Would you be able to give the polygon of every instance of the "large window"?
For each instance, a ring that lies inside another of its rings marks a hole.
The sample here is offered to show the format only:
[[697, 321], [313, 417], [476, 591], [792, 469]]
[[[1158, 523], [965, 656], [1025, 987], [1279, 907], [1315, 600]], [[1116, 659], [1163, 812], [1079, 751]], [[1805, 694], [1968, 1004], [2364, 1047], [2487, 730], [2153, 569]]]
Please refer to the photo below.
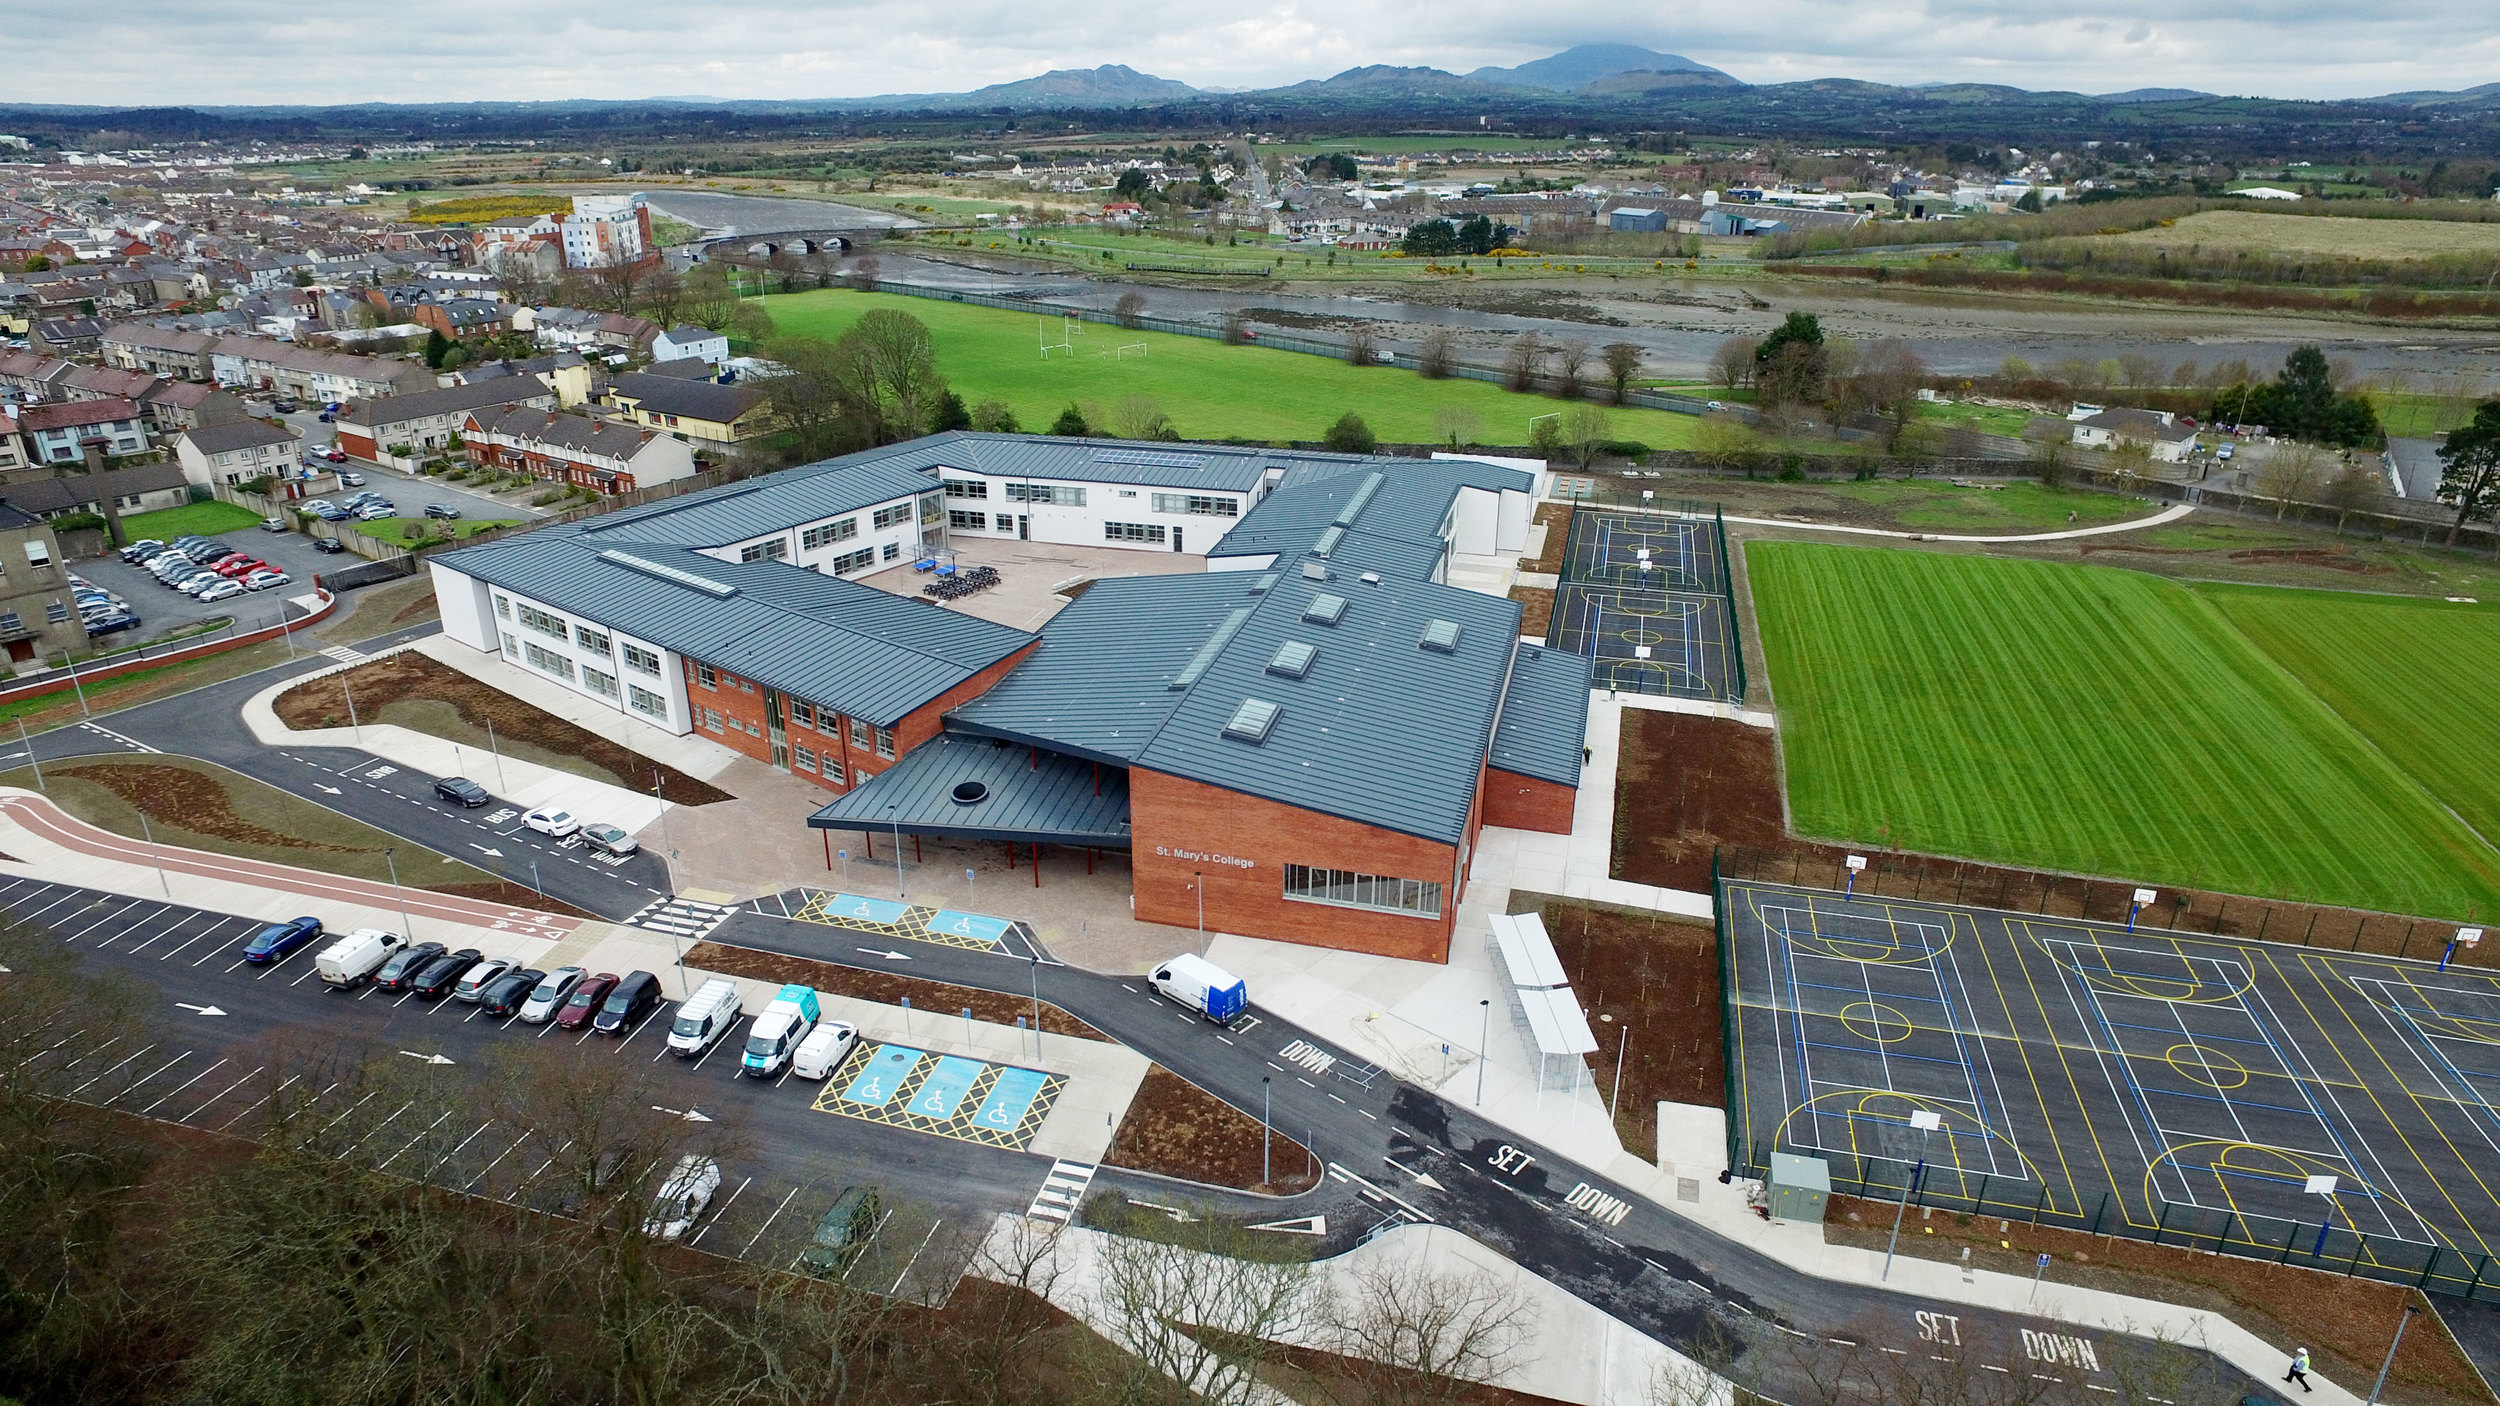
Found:
[[831, 563], [833, 574], [840, 575], [863, 569], [875, 564], [876, 556], [874, 548], [864, 548], [836, 556]]
[[855, 716], [850, 719], [850, 746], [862, 750], [867, 750], [872, 746], [875, 729], [873, 725]]
[[1293, 864], [1284, 865], [1284, 897], [1303, 901], [1420, 916], [1437, 916], [1441, 913], [1443, 885], [1436, 882], [1378, 876]]
[[1005, 485], [1007, 501], [1046, 505], [1082, 507], [1086, 505], [1086, 488], [1075, 485], [1045, 485], [1010, 483]]
[[857, 517], [850, 517], [806, 529], [802, 536], [803, 549], [813, 551], [857, 536]]
[[740, 557], [741, 562], [753, 562], [761, 560], [781, 560], [787, 557], [788, 543], [786, 537], [776, 537], [766, 541], [749, 544], [741, 548]]
[[628, 685], [628, 704], [636, 711], [655, 718], [665, 719], [668, 711], [667, 700], [662, 695], [640, 687]]
[[707, 689], [718, 689], [718, 673], [708, 664], [699, 662], [695, 665], [698, 684]]
[[593, 692], [611, 699], [619, 697], [619, 682], [616, 675], [585, 665], [581, 672], [583, 682]]
[[525, 657], [532, 666], [570, 681], [574, 678], [574, 666], [571, 660], [565, 656], [544, 648], [533, 642], [525, 643]]
[[584, 650], [604, 656], [611, 654], [611, 638], [606, 632], [584, 625], [577, 624], [574, 629], [575, 643]]
[[1161, 513], [1232, 517], [1238, 515], [1238, 503], [1232, 498], [1202, 495], [1158, 493], [1153, 495], [1153, 509]]
[[887, 728], [878, 728], [876, 732], [875, 751], [878, 756], [889, 759], [895, 757], [895, 741], [893, 731]]
[[806, 701], [793, 698], [787, 700], [790, 722], [793, 726], [810, 727], [814, 726], [814, 712], [813, 705]]
[[886, 528], [909, 522], [913, 519], [914, 510], [912, 504], [904, 503], [877, 509], [872, 516], [873, 527], [879, 529]]
[[1166, 539], [1166, 528], [1160, 525], [1151, 525], [1110, 522], [1105, 524], [1106, 540], [1114, 542], [1128, 542], [1162, 544]]
[[638, 645], [628, 643], [623, 646], [623, 660], [627, 667], [653, 677], [658, 677], [660, 673], [660, 659], [656, 652]]
[[795, 745], [791, 748], [793, 765], [798, 769], [813, 772], [817, 764], [816, 753], [810, 748], [804, 745]]
[[497, 615], [502, 618], [511, 619], [511, 604], [509, 598], [497, 592], [494, 596], [494, 601]]
[[525, 627], [560, 641], [568, 640], [570, 633], [567, 622], [558, 616], [525, 603], [519, 606], [520, 623]]
[[823, 754], [820, 774], [827, 780], [839, 784], [846, 783], [844, 764], [835, 759], [835, 754], [829, 751]]
[[[957, 530], [988, 530], [987, 513], [977, 511], [951, 510], [949, 514], [949, 526]], [[1002, 520], [1008, 515], [1001, 514]]]
[[963, 479], [948, 479], [943, 482], [943, 494], [950, 499], [976, 499], [985, 500], [989, 497], [987, 481]]

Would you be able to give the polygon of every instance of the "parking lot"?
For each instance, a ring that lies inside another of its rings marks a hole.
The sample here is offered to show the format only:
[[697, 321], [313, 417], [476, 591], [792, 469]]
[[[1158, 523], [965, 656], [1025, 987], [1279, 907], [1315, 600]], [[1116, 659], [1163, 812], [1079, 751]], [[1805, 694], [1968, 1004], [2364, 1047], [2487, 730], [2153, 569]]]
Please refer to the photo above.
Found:
[[116, 555], [76, 562], [71, 569], [91, 583], [125, 598], [143, 622], [125, 637], [132, 641], [153, 638], [196, 622], [232, 618], [245, 627], [274, 622], [283, 613], [286, 598], [311, 592], [315, 573], [354, 563], [356, 557], [324, 554], [314, 549], [309, 538], [297, 533], [271, 533], [248, 527], [217, 536], [228, 546], [279, 567], [295, 579], [289, 584], [212, 603], [204, 603], [159, 584], [143, 567], [124, 563]]
[[[439, 504], [458, 508], [467, 520], [527, 520], [545, 515], [543, 511], [518, 503], [499, 501], [487, 495], [435, 479], [421, 478], [365, 461], [353, 459], [333, 467], [365, 476], [365, 488], [382, 493], [400, 509], [403, 517], [418, 517], [428, 505]], [[303, 435], [307, 453], [318, 453], [335, 443], [335, 425], [320, 423], [318, 406], [308, 406], [294, 414], [276, 416]], [[360, 490], [351, 487], [327, 496], [334, 500]], [[255, 411], [266, 410], [262, 402], [251, 403]]]

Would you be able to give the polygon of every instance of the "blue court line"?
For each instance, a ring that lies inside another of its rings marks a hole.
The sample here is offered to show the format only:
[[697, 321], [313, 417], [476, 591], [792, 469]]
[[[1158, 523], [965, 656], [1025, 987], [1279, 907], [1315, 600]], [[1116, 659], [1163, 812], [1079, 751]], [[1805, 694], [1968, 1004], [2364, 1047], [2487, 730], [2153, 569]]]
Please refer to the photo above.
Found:
[[2182, 1090], [2155, 1089], [2148, 1091], [2158, 1097], [2217, 1102], [2231, 1108], [2264, 1111], [2275, 1111], [2296, 1114], [2309, 1113], [2309, 1109], [2287, 1105], [2279, 1105], [2251, 1100], [2234, 1099], [2211, 1091], [2201, 1093]]
[[2449, 1058], [2441, 1047], [2441, 1039], [2424, 1030], [2418, 1020], [2402, 1006], [2396, 1006], [2403, 1013], [2420, 1045], [2429, 1051], [2431, 1056], [2455, 1075], [2464, 1092], [2493, 1124], [2500, 1125], [2500, 1110], [2495, 1110], [2487, 1098], [2467, 1080], [2463, 1071]]
[[[1960, 1060], [1940, 1056], [1885, 1052], [1886, 1059], [1904, 1062], [1923, 1062], [1962, 1067]], [[1869, 1045], [1844, 1045], [1815, 1041], [1807, 1043], [1809, 1048], [1819, 1048], [1838, 1053], [1870, 1054], [1877, 1052]]]
[[[1822, 983], [1799, 983], [1799, 989], [1831, 992], [1860, 997], [1862, 1004], [1867, 994], [1864, 987]], [[1888, 1002], [1897, 1000], [1908, 1003], [1921, 1003], [1933, 1005], [1949, 1005], [1942, 998], [1931, 995], [1916, 995], [1904, 993], [1878, 992], [1875, 998]]]
[[2205, 1032], [2184, 1031], [2174, 1026], [2158, 1026], [2126, 1022], [2108, 1021], [2109, 1028], [2137, 1030], [2167, 1037], [2185, 1036], [2198, 1043], [2241, 1044], [2256, 1047], [2266, 1047], [2269, 1042], [2243, 1035], [2210, 1034]]

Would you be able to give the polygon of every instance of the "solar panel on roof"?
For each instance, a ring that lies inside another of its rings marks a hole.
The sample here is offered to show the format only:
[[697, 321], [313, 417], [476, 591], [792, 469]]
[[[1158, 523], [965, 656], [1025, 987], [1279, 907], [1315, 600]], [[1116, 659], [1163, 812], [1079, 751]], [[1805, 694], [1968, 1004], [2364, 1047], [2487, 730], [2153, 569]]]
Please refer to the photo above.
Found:
[[1266, 667], [1267, 673], [1299, 679], [1306, 677], [1315, 659], [1316, 651], [1315, 646], [1300, 640], [1288, 640], [1281, 643]]
[[1169, 690], [1187, 689], [1201, 677], [1252, 614], [1251, 607], [1243, 607], [1232, 612], [1221, 623], [1168, 686]]
[[1429, 620], [1422, 633], [1420, 643], [1422, 648], [1447, 654], [1455, 653], [1461, 627], [1457, 623], [1440, 619]]
[[1223, 736], [1257, 745], [1263, 743], [1280, 715], [1281, 708], [1273, 702], [1253, 697], [1245, 699], [1221, 730]]
[[1325, 592], [1313, 596], [1301, 618], [1307, 622], [1335, 626], [1344, 616], [1348, 603], [1345, 598]]
[[1205, 461], [1204, 456], [1200, 455], [1158, 451], [1122, 450], [1098, 450], [1092, 456], [1093, 462], [1132, 465], [1172, 467], [1200, 467]]
[[725, 599], [738, 593], [736, 587], [695, 574], [613, 549], [600, 551], [600, 559], [661, 579], [689, 587], [715, 597]]

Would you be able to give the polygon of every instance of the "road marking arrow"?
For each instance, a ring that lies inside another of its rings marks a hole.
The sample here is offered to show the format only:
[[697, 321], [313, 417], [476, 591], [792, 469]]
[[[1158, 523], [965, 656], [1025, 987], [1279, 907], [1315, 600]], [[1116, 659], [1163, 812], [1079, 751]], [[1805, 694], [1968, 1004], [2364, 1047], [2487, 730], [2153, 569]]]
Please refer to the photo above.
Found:
[[224, 1016], [229, 1013], [213, 1005], [198, 1005], [181, 1002], [175, 1002], [178, 1007], [196, 1012], [200, 1015], [212, 1017]]
[[477, 850], [483, 855], [500, 858], [504, 853], [498, 849], [479, 845], [472, 842], [469, 847]]
[[899, 960], [906, 961], [911, 960], [910, 955], [894, 950], [884, 950], [859, 947], [857, 951], [889, 960]]
[[314, 783], [315, 789], [333, 795], [343, 794], [341, 789], [318, 783]]
[[413, 1051], [401, 1050], [401, 1054], [408, 1057], [414, 1058], [431, 1065], [449, 1065], [455, 1062], [451, 1059], [439, 1054], [428, 1055]]
[[695, 1109], [679, 1110], [653, 1105], [652, 1110], [671, 1116], [680, 1117], [691, 1122], [710, 1122], [715, 1120]]

